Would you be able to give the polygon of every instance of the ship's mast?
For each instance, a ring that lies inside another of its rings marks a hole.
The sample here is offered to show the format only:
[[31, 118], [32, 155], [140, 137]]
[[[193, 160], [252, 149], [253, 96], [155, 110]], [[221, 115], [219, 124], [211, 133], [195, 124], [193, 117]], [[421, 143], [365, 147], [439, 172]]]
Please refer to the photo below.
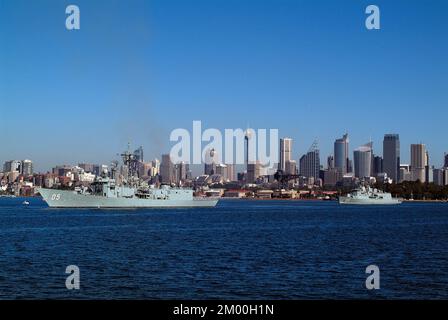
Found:
[[128, 169], [128, 173], [126, 179], [129, 185], [134, 185], [138, 184], [138, 161], [133, 153], [130, 152], [130, 143], [128, 143], [128, 150], [123, 153], [119, 155], [122, 157], [123, 163], [127, 168]]

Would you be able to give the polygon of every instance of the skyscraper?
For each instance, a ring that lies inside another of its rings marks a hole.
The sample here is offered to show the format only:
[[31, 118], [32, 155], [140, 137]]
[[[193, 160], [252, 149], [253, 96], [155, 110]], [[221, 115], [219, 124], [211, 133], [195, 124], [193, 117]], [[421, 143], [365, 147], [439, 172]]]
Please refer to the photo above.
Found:
[[226, 179], [230, 181], [234, 181], [236, 180], [235, 171], [235, 164], [226, 164], [226, 171], [227, 171], [226, 175]]
[[136, 160], [142, 162], [144, 161], [143, 152], [143, 148], [141, 145], [139, 148], [134, 151], [134, 156]]
[[166, 184], [170, 184], [174, 182], [175, 182], [174, 167], [169, 154], [163, 154], [162, 157], [162, 161], [160, 167], [161, 182]]
[[314, 142], [307, 154], [302, 156], [299, 164], [300, 166], [299, 171], [300, 175], [308, 178], [313, 177], [315, 182], [320, 176], [320, 155], [319, 150], [317, 146], [317, 142]]
[[424, 144], [412, 144], [411, 147], [411, 179], [414, 181], [420, 180], [422, 183], [426, 182], [425, 167], [426, 169], [427, 159], [426, 148]]
[[359, 178], [363, 178], [370, 177], [372, 172], [372, 143], [370, 142], [358, 148], [354, 152], [354, 168], [355, 176]]
[[444, 168], [448, 168], [448, 153], [445, 153], [444, 156]]
[[286, 172], [286, 162], [291, 161], [292, 147], [292, 139], [290, 138], [284, 138], [280, 139], [280, 148], [279, 161], [279, 165], [278, 169], [284, 171], [282, 172]]
[[331, 155], [327, 157], [327, 169], [333, 169], [335, 164], [333, 155]]
[[26, 176], [34, 175], [33, 174], [33, 162], [30, 160], [23, 160], [22, 163], [22, 174]]
[[336, 140], [334, 144], [334, 165], [337, 170], [342, 174], [346, 174], [348, 172], [349, 160], [348, 156], [349, 144], [349, 139], [348, 134], [346, 134], [341, 138]]
[[257, 179], [257, 178], [261, 176], [261, 165], [259, 161], [248, 163], [247, 168], [246, 183], [254, 183]]
[[383, 169], [385, 173], [387, 173], [388, 177], [392, 179], [394, 183], [399, 183], [400, 159], [400, 142], [398, 134], [385, 134], [383, 142]]
[[445, 169], [434, 169], [432, 173], [433, 173], [433, 181], [436, 186], [443, 186], [447, 184], [448, 182], [448, 181], [445, 180], [447, 170]]
[[433, 182], [433, 172], [432, 172], [434, 168], [430, 166], [430, 161], [429, 154], [428, 150], [426, 150], [425, 155], [425, 182], [429, 183]]
[[286, 166], [284, 172], [284, 173], [293, 175], [297, 174], [297, 164], [295, 160], [289, 160], [287, 161], [286, 162]]
[[189, 165], [183, 161], [180, 162], [174, 165], [175, 179], [176, 184], [181, 185], [186, 179], [187, 181], [187, 174], [189, 170]]
[[384, 173], [383, 166], [383, 158], [380, 156], [374, 156], [373, 159], [373, 174], [376, 178], [380, 173]]
[[217, 159], [217, 154], [215, 150], [216, 149], [210, 149], [206, 151], [205, 158], [204, 170], [204, 174], [208, 175], [212, 175], [216, 173]]
[[5, 173], [10, 172], [17, 172], [21, 173], [22, 171], [22, 162], [19, 160], [9, 160], [11, 161], [6, 161], [3, 166], [3, 170]]

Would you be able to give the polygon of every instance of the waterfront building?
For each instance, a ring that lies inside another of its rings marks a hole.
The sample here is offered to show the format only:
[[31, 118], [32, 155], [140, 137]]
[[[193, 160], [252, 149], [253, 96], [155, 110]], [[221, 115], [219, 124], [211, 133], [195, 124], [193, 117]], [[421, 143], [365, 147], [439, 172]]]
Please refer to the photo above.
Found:
[[220, 175], [222, 176], [225, 182], [235, 181], [234, 172], [234, 165], [232, 164], [217, 164], [215, 167], [215, 174]]
[[10, 160], [5, 162], [4, 163], [3, 168], [3, 172], [6, 173], [13, 172], [17, 172], [21, 173], [22, 169], [22, 161], [18, 160]]
[[258, 177], [260, 177], [261, 173], [261, 165], [259, 161], [254, 162], [256, 163], [248, 163], [247, 166], [247, 170], [246, 183], [255, 183]]
[[300, 158], [299, 165], [299, 173], [300, 175], [308, 178], [313, 177], [315, 182], [319, 179], [320, 167], [320, 153], [316, 142], [315, 141], [309, 150], [306, 155], [304, 155]]
[[93, 164], [83, 163], [79, 163], [78, 166], [79, 167], [85, 171], [86, 172], [91, 173], [95, 173], [95, 165]]
[[433, 174], [434, 166], [430, 166], [430, 159], [428, 150], [426, 150], [425, 155], [425, 182], [430, 183], [434, 182], [433, 181]]
[[[97, 164], [93, 165], [93, 172], [91, 172], [97, 176], [101, 176], [104, 172], [108, 172], [109, 170], [109, 169], [108, 165], [101, 164]], [[88, 170], [87, 172], [89, 172]], [[110, 175], [110, 172], [109, 173]]]
[[434, 169], [433, 172], [433, 183], [438, 186], [442, 186], [446, 185], [448, 181], [445, 178], [446, 172], [448, 172], [448, 170], [444, 168], [440, 168], [442, 169]]
[[348, 158], [347, 161], [347, 173], [353, 173], [354, 171], [353, 166], [353, 162], [352, 160]]
[[152, 177], [154, 177], [160, 174], [160, 162], [157, 158], [152, 161], [151, 175], [150, 173], [151, 178]]
[[401, 183], [404, 181], [411, 181], [412, 179], [411, 175], [410, 166], [409, 164], [400, 164], [399, 173], [399, 183]]
[[183, 161], [180, 162], [174, 165], [175, 176], [174, 179], [176, 184], [179, 185], [180, 185], [187, 180], [189, 168], [189, 165]]
[[354, 152], [355, 177], [360, 178], [360, 179], [370, 177], [372, 173], [372, 143], [370, 142], [356, 149]]
[[424, 144], [411, 144], [411, 178], [413, 182], [418, 180], [423, 183], [426, 182], [426, 171], [425, 171], [427, 163], [427, 157], [426, 148]]
[[216, 149], [208, 149], [205, 154], [205, 157], [204, 162], [205, 160], [204, 169], [204, 174], [207, 175], [212, 175], [216, 173], [216, 167], [218, 162], [217, 159], [217, 151], [214, 150]]
[[398, 134], [385, 134], [383, 142], [383, 170], [388, 176], [390, 178], [395, 182], [399, 182], [400, 160], [400, 140]]
[[59, 165], [53, 168], [52, 169], [52, 173], [58, 176], [65, 176], [69, 175], [72, 171], [72, 169], [73, 167], [69, 165]]
[[141, 179], [143, 177], [147, 177], [151, 176], [152, 162], [138, 162], [138, 175]]
[[10, 183], [12, 183], [16, 181], [20, 175], [20, 172], [18, 171], [8, 171], [10, 172], [5, 172], [7, 175], [7, 181]]
[[333, 169], [335, 166], [334, 157], [335, 156], [331, 155], [327, 157], [327, 169]]
[[144, 160], [143, 148], [141, 145], [139, 148], [134, 151], [133, 156], [134, 154], [134, 159], [140, 162], [143, 162]]
[[26, 160], [28, 159], [24, 160], [23, 160], [21, 164], [21, 173], [25, 176], [29, 176], [33, 175], [34, 171], [33, 170], [33, 162], [30, 160]]
[[324, 186], [336, 186], [338, 182], [342, 180], [342, 176], [340, 171], [334, 168], [330, 168], [332, 169], [325, 170], [323, 176], [323, 182]]
[[160, 167], [161, 182], [165, 184], [168, 184], [175, 183], [175, 181], [174, 166], [172, 162], [169, 154], [163, 154], [162, 157], [162, 161]]
[[287, 163], [286, 164], [285, 171], [283, 171], [287, 174], [295, 175], [297, 172], [297, 162], [294, 160], [289, 160], [285, 162]]
[[[376, 177], [380, 174], [385, 172], [383, 169], [383, 158], [380, 156], [374, 156], [373, 159], [373, 176]], [[396, 181], [398, 181], [397, 179]]]
[[336, 140], [334, 144], [334, 167], [340, 171], [341, 175], [343, 175], [349, 172], [349, 165], [350, 167], [349, 160], [349, 139], [348, 134], [346, 134], [341, 138]]
[[225, 164], [226, 166], [226, 173], [225, 177], [227, 180], [228, 181], [236, 181], [236, 177], [235, 172], [236, 174], [235, 165], [236, 164]]
[[287, 162], [292, 160], [292, 139], [290, 138], [283, 138], [281, 139], [280, 140], [280, 148], [279, 161], [279, 165], [278, 169], [284, 172], [286, 172], [286, 170]]

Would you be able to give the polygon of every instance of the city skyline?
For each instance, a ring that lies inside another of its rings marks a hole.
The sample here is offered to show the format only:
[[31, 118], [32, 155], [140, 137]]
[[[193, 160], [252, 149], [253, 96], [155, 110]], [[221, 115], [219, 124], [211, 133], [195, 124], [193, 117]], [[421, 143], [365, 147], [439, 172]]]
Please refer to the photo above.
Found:
[[364, 27], [366, 1], [329, 2], [267, 1], [254, 3], [246, 1], [196, 1], [195, 6], [179, 1], [134, 1], [127, 3], [76, 1], [81, 9], [81, 29], [73, 32], [65, 29], [65, 1], [30, 2], [18, 0], [3, 3], [0, 13], [0, 38], [5, 47], [0, 53], [0, 106], [4, 123], [0, 137], [0, 161], [32, 158], [36, 170], [43, 171], [56, 164], [86, 162], [107, 164], [129, 141], [134, 145], [142, 145], [149, 159], [170, 151], [169, 134], [175, 128], [190, 128], [192, 120], [202, 120], [206, 126], [220, 129], [245, 127], [248, 122], [253, 128], [278, 128], [280, 136], [292, 138], [295, 144], [292, 159], [298, 161], [315, 139], [319, 140], [321, 162], [332, 153], [334, 140], [348, 131], [350, 135], [350, 159], [354, 149], [372, 138], [375, 155], [381, 154], [384, 133], [400, 133], [402, 163], [411, 163], [408, 145], [424, 142], [436, 167], [442, 166], [447, 146], [439, 134], [448, 116], [446, 84], [448, 44], [442, 40], [447, 30], [444, 14], [448, 8], [447, 2], [420, 3], [376, 1], [382, 13], [381, 30], [369, 31]]
[[[411, 143], [408, 148], [400, 149], [400, 134], [385, 133], [382, 148], [375, 149], [373, 141], [357, 146], [350, 146], [350, 138], [347, 132], [342, 138], [335, 138], [333, 152], [327, 155], [321, 155], [319, 143], [316, 139], [307, 152], [294, 156], [294, 139], [287, 137], [279, 138], [278, 150], [269, 150], [279, 155], [279, 162], [274, 164], [264, 175], [272, 174], [276, 170], [284, 171], [288, 174], [294, 174], [297, 170], [301, 175], [303, 171], [310, 172], [317, 171], [309, 176], [317, 177], [319, 169], [335, 169], [342, 175], [351, 173], [358, 177], [369, 176], [358, 172], [369, 172], [371, 177], [379, 173], [386, 173], [388, 177], [396, 181], [400, 178], [400, 167], [408, 166], [422, 170], [426, 167], [437, 168], [448, 168], [448, 153], [444, 151], [442, 164], [438, 164], [431, 161], [433, 157], [428, 150], [425, 143]], [[238, 172], [246, 172], [250, 163], [241, 164], [229, 163], [225, 161], [218, 161], [216, 156], [217, 150], [213, 149], [207, 149], [204, 161], [200, 164], [192, 164], [183, 161], [178, 163], [173, 162], [167, 152], [155, 157], [144, 157], [144, 148], [140, 145], [132, 153], [128, 142], [128, 152], [134, 155], [136, 160], [143, 163], [148, 163], [156, 161], [162, 164], [167, 163], [167, 159], [170, 159], [170, 167], [187, 164], [195, 175], [208, 174], [207, 171], [214, 172], [217, 165], [233, 165]], [[33, 170], [41, 173], [50, 172], [57, 166], [86, 166], [118, 164], [117, 158], [111, 158], [109, 162], [87, 161], [70, 161], [62, 163], [54, 163], [46, 170]], [[21, 160], [11, 158], [1, 162], [10, 168], [3, 171], [13, 171], [12, 167], [19, 167], [24, 163], [31, 162], [31, 172], [36, 164], [28, 157]], [[397, 164], [397, 176], [390, 172], [392, 165], [387, 165], [388, 161]], [[403, 153], [409, 155], [409, 162], [402, 162]], [[244, 153], [249, 149], [245, 135]], [[122, 157], [124, 154], [116, 153], [116, 157]], [[257, 158], [255, 163], [263, 167]], [[393, 153], [393, 157], [389, 154], [385, 159], [384, 154]], [[367, 158], [371, 160], [366, 164]], [[380, 160], [380, 165], [375, 161]], [[367, 152], [369, 155], [361, 155]], [[410, 174], [414, 179], [414, 173]], [[168, 167], [168, 171], [173, 170]], [[307, 158], [312, 160], [308, 162]], [[421, 176], [424, 172], [418, 174]], [[326, 159], [326, 162], [321, 159]]]

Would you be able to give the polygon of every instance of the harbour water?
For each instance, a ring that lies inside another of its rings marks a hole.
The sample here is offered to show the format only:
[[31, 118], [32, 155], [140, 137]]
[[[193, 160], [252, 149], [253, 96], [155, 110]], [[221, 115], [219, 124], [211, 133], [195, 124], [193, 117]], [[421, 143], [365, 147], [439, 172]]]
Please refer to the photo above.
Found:
[[[30, 206], [22, 206], [22, 198], [0, 198], [0, 299], [241, 299], [448, 299], [448, 203], [405, 203], [399, 206], [340, 206], [336, 202], [223, 200], [214, 208], [113, 210], [85, 209], [49, 209], [40, 198], [28, 199]], [[76, 264], [80, 269], [80, 290], [67, 290], [65, 286], [65, 267]], [[380, 290], [369, 291], [365, 287], [366, 267], [373, 264], [380, 268]]]

